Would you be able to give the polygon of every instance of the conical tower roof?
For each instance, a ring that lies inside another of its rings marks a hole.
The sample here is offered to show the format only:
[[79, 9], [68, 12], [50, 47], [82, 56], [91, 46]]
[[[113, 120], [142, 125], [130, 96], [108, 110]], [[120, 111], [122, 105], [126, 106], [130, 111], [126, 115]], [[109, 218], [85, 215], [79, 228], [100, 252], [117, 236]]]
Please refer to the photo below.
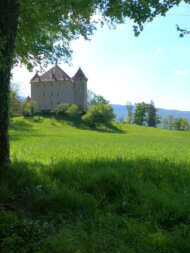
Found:
[[83, 72], [80, 67], [79, 67], [78, 71], [76, 73], [73, 78], [74, 79], [81, 79], [79, 78], [87, 80], [87, 78]]

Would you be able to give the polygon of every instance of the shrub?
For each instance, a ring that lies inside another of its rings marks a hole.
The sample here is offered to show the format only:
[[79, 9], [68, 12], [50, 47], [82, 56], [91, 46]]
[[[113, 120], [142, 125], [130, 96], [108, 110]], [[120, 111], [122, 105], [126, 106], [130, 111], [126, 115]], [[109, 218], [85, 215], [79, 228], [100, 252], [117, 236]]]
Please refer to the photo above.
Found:
[[51, 111], [54, 113], [58, 116], [59, 114], [66, 115], [67, 114], [66, 111], [68, 110], [69, 106], [69, 104], [65, 103], [57, 105], [57, 107], [56, 107]]
[[33, 116], [37, 113], [37, 107], [38, 109], [37, 102], [32, 100], [28, 103], [30, 103], [31, 113], [32, 117]]
[[69, 107], [68, 108], [66, 112], [69, 117], [73, 119], [75, 119], [79, 117], [81, 113], [81, 112], [78, 107], [78, 106], [74, 104]]
[[87, 114], [82, 117], [85, 123], [91, 126], [106, 125], [106, 126], [110, 125], [112, 120], [115, 118], [115, 114], [113, 112], [113, 108], [109, 105], [104, 104], [100, 103], [96, 106], [92, 106], [88, 111]]
[[35, 101], [29, 100], [31, 101], [26, 100], [22, 102], [21, 105], [21, 111], [24, 116], [34, 116], [37, 112], [37, 102]]

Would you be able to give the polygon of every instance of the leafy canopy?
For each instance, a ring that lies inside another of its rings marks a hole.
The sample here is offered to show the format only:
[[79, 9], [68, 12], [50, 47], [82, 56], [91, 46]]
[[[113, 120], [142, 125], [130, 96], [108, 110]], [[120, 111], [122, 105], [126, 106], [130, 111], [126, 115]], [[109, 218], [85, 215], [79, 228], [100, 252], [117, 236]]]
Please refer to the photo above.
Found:
[[[134, 31], [137, 36], [143, 29], [143, 23], [152, 21], [155, 16], [160, 15], [165, 15], [168, 10], [183, 1], [177, 0], [170, 0], [162, 1], [156, 0], [152, 1], [142, 0], [138, 1], [134, 0], [44, 0], [18, 0], [19, 10], [17, 32], [16, 42], [14, 56], [14, 63], [23, 63], [27, 65], [29, 69], [34, 65], [41, 62], [50, 63], [56, 63], [58, 58], [61, 61], [70, 61], [71, 53], [70, 43], [73, 39], [77, 39], [81, 34], [86, 40], [91, 35], [96, 28], [97, 21], [102, 24], [107, 23], [112, 25], [125, 22], [125, 18], [128, 17], [134, 21]], [[0, 41], [0, 45], [3, 45], [3, 37]], [[188, 0], [184, 1], [188, 4]]]
[[93, 105], [88, 111], [82, 118], [87, 125], [94, 127], [101, 125], [103, 125], [107, 126], [111, 125], [112, 120], [114, 120], [115, 116], [114, 111], [113, 113], [113, 108], [109, 105], [102, 103], [97, 104], [99, 105]]
[[100, 103], [105, 104], [109, 104], [109, 101], [104, 98], [103, 96], [99, 95], [98, 95], [92, 91], [90, 90], [88, 90], [87, 95], [87, 100], [88, 108], [92, 107], [93, 105], [97, 105], [96, 106]]

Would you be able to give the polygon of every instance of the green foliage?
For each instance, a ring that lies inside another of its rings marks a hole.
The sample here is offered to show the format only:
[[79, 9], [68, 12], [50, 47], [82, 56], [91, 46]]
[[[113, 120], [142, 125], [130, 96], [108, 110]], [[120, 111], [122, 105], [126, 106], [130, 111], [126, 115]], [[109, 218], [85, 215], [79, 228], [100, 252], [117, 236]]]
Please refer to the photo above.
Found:
[[128, 124], [132, 124], [133, 120], [133, 105], [129, 102], [127, 102], [126, 107], [127, 112], [126, 119], [126, 123]]
[[30, 103], [26, 101], [23, 101], [21, 104], [21, 111], [24, 116], [31, 116], [31, 110]]
[[103, 125], [108, 126], [110, 125], [112, 120], [115, 118], [115, 114], [113, 112], [113, 108], [109, 105], [104, 104], [100, 103], [97, 106], [95, 105], [91, 107], [88, 111], [82, 118], [86, 124], [87, 124], [94, 127], [96, 126]]
[[125, 120], [123, 116], [121, 116], [118, 118], [118, 122], [121, 123], [125, 122]]
[[145, 125], [145, 124], [147, 121], [147, 114], [149, 105], [143, 102], [141, 103], [137, 103], [136, 106], [134, 117], [133, 123], [139, 125]]
[[31, 112], [31, 116], [34, 116], [37, 112], [37, 108], [38, 106], [36, 101], [32, 101], [32, 100], [28, 103], [30, 103]]
[[[141, 1], [138, 2], [133, 0], [127, 1], [114, 1], [108, 0], [104, 1], [100, 0], [96, 1], [83, 0], [77, 1], [61, 1], [47, 0], [44, 7], [44, 0], [31, 0], [25, 1], [19, 0], [19, 5], [15, 5], [18, 9], [15, 13], [16, 17], [13, 19], [17, 23], [18, 21], [16, 43], [14, 56], [16, 56], [15, 61], [20, 61], [23, 63], [28, 65], [28, 68], [31, 68], [33, 63], [39, 63], [43, 61], [48, 62], [56, 62], [58, 59], [68, 61], [71, 53], [70, 44], [71, 40], [78, 38], [80, 34], [86, 39], [92, 34], [95, 29], [96, 21], [93, 21], [92, 17], [97, 13], [101, 16], [100, 20], [101, 24], [107, 23], [113, 26], [116, 24], [125, 22], [125, 17], [132, 19], [135, 25], [133, 27], [136, 36], [143, 30], [143, 25], [145, 22], [149, 22], [157, 15], [163, 15], [171, 8], [176, 5], [176, 1], [165, 1], [150, 2], [148, 5]], [[0, 43], [1, 47], [3, 47], [5, 43], [2, 36]]]
[[162, 128], [165, 129], [169, 129], [168, 119], [167, 118], [163, 118], [161, 124]]
[[188, 131], [190, 126], [189, 123], [189, 121], [185, 118], [175, 118], [172, 123], [172, 126], [174, 130], [177, 130]]
[[51, 111], [51, 112], [56, 114], [57, 116], [59, 115], [68, 116], [73, 119], [75, 119], [79, 118], [79, 117], [82, 113], [82, 107], [80, 106], [78, 106], [74, 104], [70, 106], [69, 104], [66, 103], [62, 104], [56, 105], [58, 106]]
[[81, 110], [79, 110], [78, 106], [74, 104], [70, 106], [69, 106], [66, 112], [69, 117], [73, 119], [77, 119], [81, 114]]
[[139, 125], [152, 127], [156, 127], [161, 121], [161, 117], [156, 114], [157, 110], [154, 105], [154, 103], [152, 100], [150, 104], [143, 103], [145, 102], [135, 104], [137, 105], [136, 106], [135, 113], [134, 117], [133, 122], [133, 123]]
[[21, 111], [24, 116], [34, 116], [37, 112], [37, 102], [35, 101], [30, 100], [26, 100], [22, 102], [20, 106], [21, 106]]
[[69, 104], [65, 103], [61, 104], [57, 105], [58, 106], [51, 111], [56, 114], [58, 117], [59, 114], [64, 115], [68, 114], [66, 113], [69, 107]]
[[152, 127], [156, 127], [156, 122], [157, 124], [156, 119], [156, 109], [153, 102], [151, 102], [148, 108], [148, 118], [147, 120], [148, 126]]
[[17, 88], [16, 84], [11, 84], [11, 86], [9, 92], [9, 119], [12, 119], [13, 115], [19, 115], [21, 114], [20, 103], [18, 93], [18, 86]]
[[167, 114], [167, 117], [166, 117], [168, 124], [169, 129], [171, 130], [172, 128], [173, 123], [174, 119], [174, 116], [171, 114]]
[[89, 108], [95, 105], [96, 107], [99, 103], [104, 104], [109, 104], [109, 101], [104, 98], [103, 96], [95, 94], [95, 93], [89, 90], [88, 89], [87, 100], [88, 108]]
[[189, 121], [185, 118], [173, 118], [175, 117], [171, 114], [168, 114], [167, 117], [162, 120], [162, 126], [164, 129], [168, 129], [173, 130], [171, 129], [177, 130], [188, 131], [190, 129], [190, 125]]
[[159, 125], [161, 122], [161, 117], [156, 114], [157, 110], [155, 107], [154, 103], [152, 100], [148, 107], [148, 109], [147, 122], [149, 127], [156, 127], [158, 123]]
[[11, 253], [18, 252], [16, 253], [29, 252], [37, 252], [42, 246], [44, 238], [47, 237], [47, 234], [43, 226], [43, 225], [38, 222], [26, 220], [26, 219], [22, 220], [18, 219], [14, 214], [9, 211], [7, 213], [5, 210], [1, 210], [0, 213], [0, 251], [3, 253]]

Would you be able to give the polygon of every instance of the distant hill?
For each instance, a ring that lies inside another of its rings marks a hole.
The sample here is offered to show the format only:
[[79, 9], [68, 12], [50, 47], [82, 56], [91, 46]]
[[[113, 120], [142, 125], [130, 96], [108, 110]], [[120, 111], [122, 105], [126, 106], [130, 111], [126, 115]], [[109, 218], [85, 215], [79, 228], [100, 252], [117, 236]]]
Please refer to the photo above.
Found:
[[[175, 118], [178, 117], [184, 117], [188, 119], [190, 122], [190, 111], [185, 111], [173, 110], [158, 108], [158, 110], [157, 114], [163, 118], [164, 118], [168, 115], [166, 114], [172, 114]], [[113, 106], [114, 112], [116, 115], [116, 119], [117, 121], [120, 116], [121, 116], [125, 118], [126, 116], [126, 107], [125, 105], [111, 104], [112, 108]], [[133, 113], [135, 110], [135, 106], [133, 106]]]

